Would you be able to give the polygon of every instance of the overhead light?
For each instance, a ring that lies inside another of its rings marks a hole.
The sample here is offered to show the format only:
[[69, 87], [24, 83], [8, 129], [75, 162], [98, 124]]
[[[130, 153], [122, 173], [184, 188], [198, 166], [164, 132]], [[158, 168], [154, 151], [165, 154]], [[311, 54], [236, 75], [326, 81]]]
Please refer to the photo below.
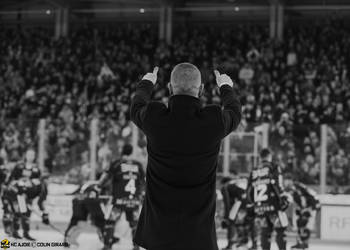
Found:
[[145, 9], [144, 8], [140, 8], [139, 12], [141, 13], [145, 13]]
[[48, 15], [52, 14], [51, 13], [51, 10], [49, 9], [48, 9], [44, 12]]
[[237, 5], [234, 9], [237, 13], [240, 9]]

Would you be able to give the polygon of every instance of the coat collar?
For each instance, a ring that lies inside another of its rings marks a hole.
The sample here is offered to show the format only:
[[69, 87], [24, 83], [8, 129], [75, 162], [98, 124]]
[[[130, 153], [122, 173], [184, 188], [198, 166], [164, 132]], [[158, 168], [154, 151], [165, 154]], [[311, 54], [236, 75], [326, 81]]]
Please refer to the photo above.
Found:
[[174, 95], [170, 97], [169, 104], [169, 109], [174, 111], [179, 110], [187, 112], [189, 111], [196, 110], [200, 108], [201, 108], [201, 102], [199, 98], [193, 96], [187, 95]]

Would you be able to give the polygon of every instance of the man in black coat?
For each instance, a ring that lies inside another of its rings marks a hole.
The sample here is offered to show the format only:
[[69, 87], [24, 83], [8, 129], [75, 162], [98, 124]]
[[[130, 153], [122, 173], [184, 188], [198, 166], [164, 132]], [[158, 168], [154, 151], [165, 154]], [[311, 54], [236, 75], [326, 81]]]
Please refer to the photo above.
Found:
[[241, 106], [238, 97], [233, 88], [233, 83], [229, 76], [215, 71], [216, 80], [220, 90], [223, 107], [213, 105], [202, 107], [199, 97], [203, 89], [200, 72], [197, 67], [189, 63], [181, 63], [173, 68], [169, 85], [171, 97], [167, 106], [159, 102], [150, 101], [153, 88], [157, 78], [158, 67], [151, 73], [146, 74], [138, 85], [131, 107], [131, 118], [147, 137], [148, 161], [146, 179], [146, 194], [134, 239], [137, 244], [149, 250], [218, 250], [214, 219], [216, 204], [216, 177], [217, 163], [221, 140], [239, 125], [241, 118]]

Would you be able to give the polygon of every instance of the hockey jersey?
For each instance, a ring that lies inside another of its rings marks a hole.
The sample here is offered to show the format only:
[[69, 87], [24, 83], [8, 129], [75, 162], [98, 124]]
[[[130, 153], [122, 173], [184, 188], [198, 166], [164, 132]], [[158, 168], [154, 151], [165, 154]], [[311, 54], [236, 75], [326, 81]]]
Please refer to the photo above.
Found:
[[224, 185], [221, 189], [222, 197], [223, 195], [224, 207], [224, 217], [228, 219], [231, 210], [234, 205], [238, 202], [240, 203], [240, 208], [245, 208], [247, 202], [246, 199], [246, 190], [238, 186], [236, 181], [232, 180]]
[[18, 184], [17, 185], [21, 186], [29, 199], [33, 199], [38, 196], [42, 192], [41, 174], [40, 170], [36, 164], [32, 163], [18, 162], [15, 166], [11, 173], [8, 181], [9, 183], [13, 182], [17, 182]]
[[116, 205], [131, 207], [138, 206], [139, 204], [140, 197], [143, 191], [145, 180], [144, 182], [145, 176], [142, 165], [138, 161], [132, 160], [121, 160], [112, 163], [107, 171], [108, 175], [112, 178], [112, 194], [115, 201]]
[[266, 161], [262, 161], [258, 167], [251, 172], [248, 183], [248, 198], [250, 202], [254, 205], [254, 212], [259, 215], [262, 215], [275, 212], [279, 209], [281, 201], [281, 195], [284, 191], [283, 184], [283, 180], [281, 170], [279, 166], [271, 162]]
[[294, 182], [294, 187], [292, 191], [293, 201], [297, 204], [299, 208], [307, 208], [318, 209], [320, 205], [320, 203], [316, 195], [316, 192], [303, 184], [299, 182]]

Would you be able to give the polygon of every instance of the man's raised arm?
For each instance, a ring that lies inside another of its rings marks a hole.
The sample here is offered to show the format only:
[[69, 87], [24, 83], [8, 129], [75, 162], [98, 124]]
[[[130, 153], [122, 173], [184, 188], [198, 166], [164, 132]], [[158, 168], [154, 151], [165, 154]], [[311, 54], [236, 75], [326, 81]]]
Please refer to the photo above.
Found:
[[131, 119], [138, 127], [142, 129], [143, 127], [143, 122], [145, 118], [147, 106], [151, 98], [152, 90], [153, 92], [153, 87], [156, 82], [157, 78], [157, 74], [159, 69], [158, 67], [155, 67], [152, 73], [147, 73], [138, 84], [135, 95], [134, 96], [131, 103], [131, 109], [130, 111]]
[[241, 112], [241, 104], [238, 96], [233, 88], [233, 81], [228, 75], [224, 74], [220, 74], [216, 69], [214, 72], [216, 77], [216, 80], [220, 90], [220, 93], [223, 106], [222, 116], [224, 128], [224, 137], [230, 133], [237, 128], [241, 120], [242, 113]]

